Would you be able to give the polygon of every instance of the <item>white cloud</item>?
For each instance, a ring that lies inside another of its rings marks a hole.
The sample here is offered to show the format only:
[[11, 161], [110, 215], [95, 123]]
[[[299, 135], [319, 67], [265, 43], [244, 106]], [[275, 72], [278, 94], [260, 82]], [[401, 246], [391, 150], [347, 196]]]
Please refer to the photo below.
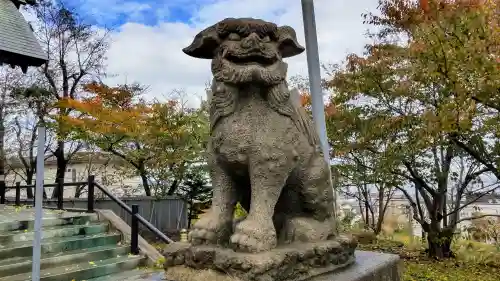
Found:
[[[204, 96], [205, 83], [211, 80], [210, 61], [191, 58], [183, 53], [182, 49], [190, 44], [195, 34], [212, 24], [227, 17], [254, 17], [274, 22], [280, 25], [289, 25], [295, 28], [300, 42], [305, 45], [303, 33], [301, 0], [203, 0], [199, 1], [177, 0], [170, 0], [165, 2], [156, 2], [153, 10], [136, 11], [138, 15], [155, 17], [162, 20], [155, 26], [147, 26], [132, 18], [112, 34], [112, 43], [108, 55], [108, 72], [117, 76], [108, 79], [107, 83], [139, 82], [150, 86], [148, 94], [152, 97], [161, 97], [174, 89], [183, 89], [192, 96], [191, 103], [193, 105], [199, 102], [198, 96]], [[316, 21], [321, 62], [326, 63], [340, 62], [349, 52], [361, 52], [367, 40], [364, 35], [368, 26], [363, 25], [361, 16], [364, 12], [376, 10], [378, 0], [359, 0], [355, 1], [339, 0], [315, 0]], [[305, 53], [287, 60], [289, 64], [289, 77], [298, 74], [307, 75], [307, 66]], [[192, 16], [188, 24], [179, 22], [168, 22], [169, 16], [168, 12], [175, 5], [184, 5], [182, 9], [191, 11]], [[99, 2], [108, 3], [116, 0], [90, 0], [86, 3], [95, 3], [94, 9], [106, 13], [100, 8]], [[131, 12], [131, 5], [122, 9]], [[138, 4], [137, 7], [147, 8]]]

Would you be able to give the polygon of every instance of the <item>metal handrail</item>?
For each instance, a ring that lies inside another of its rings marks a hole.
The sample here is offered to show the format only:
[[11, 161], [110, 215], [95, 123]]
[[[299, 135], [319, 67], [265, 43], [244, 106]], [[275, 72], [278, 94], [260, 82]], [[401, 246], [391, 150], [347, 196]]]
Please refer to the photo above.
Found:
[[[64, 191], [64, 187], [75, 186], [84, 186], [91, 183], [91, 178], [93, 182], [93, 176], [89, 176], [89, 180], [86, 182], [71, 182], [65, 183], [63, 178], [59, 179], [58, 182], [51, 184], [43, 184], [44, 188], [47, 187], [57, 187], [58, 189], [57, 205], [58, 209], [62, 210], [63, 208]], [[20, 205], [20, 190], [28, 188], [36, 188], [36, 184], [30, 185], [23, 185], [22, 186], [20, 182], [16, 182], [16, 186], [6, 186], [4, 181], [0, 181], [0, 204], [5, 204], [6, 197], [5, 194], [7, 190], [11, 189], [15, 189], [16, 191], [15, 201], [15, 205]], [[33, 199], [33, 205], [35, 202]]]
[[[96, 187], [128, 213], [132, 216], [131, 229], [131, 254], [139, 254], [138, 239], [138, 224], [140, 223], [158, 237], [165, 243], [173, 243], [175, 242], [163, 233], [147, 220], [138, 213], [138, 206], [134, 205], [131, 207], [115, 196], [106, 188], [95, 182], [95, 176], [91, 175], [88, 178], [87, 182], [76, 182], [64, 183], [64, 179], [60, 179], [57, 183], [51, 184], [44, 184], [44, 187], [59, 187], [58, 193], [57, 204], [58, 209], [63, 210], [63, 203], [64, 187], [71, 186], [77, 186], [88, 185], [87, 212], [91, 213], [94, 212], [94, 191]], [[31, 187], [35, 189], [35, 185], [26, 185], [22, 186], [18, 181], [14, 187], [4, 185], [6, 181], [0, 181], [0, 204], [5, 204], [5, 191], [8, 189], [16, 189], [15, 205], [20, 205], [20, 193], [21, 188], [27, 188]]]
[[128, 213], [132, 216], [137, 218], [136, 219], [153, 233], [159, 237], [163, 242], [168, 243], [173, 243], [174, 241], [168, 237], [163, 233], [159, 230], [147, 220], [140, 215], [138, 214], [134, 214], [132, 208], [128, 206], [128, 205], [108, 191], [108, 190], [97, 183], [94, 183], [96, 187], [100, 189], [107, 196], [121, 207]]
[[[71, 182], [67, 183], [63, 183], [62, 186], [66, 187], [73, 186], [85, 185], [88, 183], [86, 182]], [[36, 185], [20, 185], [19, 188], [36, 188]], [[58, 183], [55, 183], [51, 184], [44, 184], [44, 187], [57, 187], [58, 185]], [[16, 186], [7, 186], [4, 188], [9, 189], [14, 189], [18, 188], [17, 184]]]

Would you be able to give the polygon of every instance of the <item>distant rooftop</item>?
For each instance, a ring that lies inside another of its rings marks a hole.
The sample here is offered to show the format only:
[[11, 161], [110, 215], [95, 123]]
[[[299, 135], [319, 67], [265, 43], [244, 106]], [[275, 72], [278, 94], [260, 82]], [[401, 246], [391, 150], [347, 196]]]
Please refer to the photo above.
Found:
[[34, 4], [35, 1], [31, 0], [0, 0], [0, 64], [5, 64], [13, 66], [19, 66], [25, 73], [28, 66], [40, 66], [47, 61], [47, 57], [44, 53], [39, 43], [33, 33], [32, 27], [30, 25], [24, 18], [18, 9], [23, 4]]

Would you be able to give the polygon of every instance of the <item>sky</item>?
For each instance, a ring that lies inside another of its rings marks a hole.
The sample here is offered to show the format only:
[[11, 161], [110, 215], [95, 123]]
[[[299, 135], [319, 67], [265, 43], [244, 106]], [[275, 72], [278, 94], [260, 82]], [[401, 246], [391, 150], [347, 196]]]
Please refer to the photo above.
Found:
[[[101, 27], [113, 27], [111, 38], [112, 42], [108, 54], [108, 72], [114, 76], [105, 82], [112, 84], [130, 82], [138, 82], [149, 86], [148, 96], [163, 97], [175, 89], [185, 91], [191, 104], [199, 103], [201, 97], [205, 97], [204, 89], [207, 82], [211, 81], [210, 62], [189, 57], [182, 52], [182, 48], [188, 46], [199, 31], [227, 17], [252, 17], [274, 22], [280, 25], [291, 25], [297, 32], [299, 42], [305, 46], [302, 21], [301, 0], [63, 0], [69, 5], [75, 8], [84, 19]], [[316, 22], [321, 63], [340, 63], [348, 53], [362, 53], [364, 44], [368, 42], [365, 35], [369, 26], [363, 24], [361, 14], [370, 11], [376, 11], [378, 0], [315, 0]], [[307, 75], [307, 66], [305, 53], [286, 60], [289, 64], [289, 77], [295, 75]]]

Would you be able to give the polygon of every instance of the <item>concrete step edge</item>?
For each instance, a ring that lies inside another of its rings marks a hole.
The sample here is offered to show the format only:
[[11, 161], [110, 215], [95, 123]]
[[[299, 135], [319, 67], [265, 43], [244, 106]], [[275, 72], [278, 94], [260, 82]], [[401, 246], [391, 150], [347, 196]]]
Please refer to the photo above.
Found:
[[[76, 280], [80, 281], [111, 274], [135, 268], [139, 266], [144, 257], [140, 256], [123, 256], [125, 257], [120, 257], [108, 259], [102, 261], [89, 261], [72, 265], [52, 268], [43, 270], [41, 270], [40, 281], [51, 281]], [[0, 278], [0, 281], [26, 281], [31, 280], [32, 271], [27, 273]]]
[[[41, 270], [46, 269], [63, 266], [75, 263], [80, 263], [85, 261], [109, 259], [110, 258], [128, 255], [130, 247], [126, 245], [124, 246], [110, 246], [89, 248], [82, 252], [82, 250], [58, 253], [60, 255], [42, 256], [41, 263]], [[26, 260], [15, 263], [0, 265], [0, 278], [8, 276], [31, 272], [32, 266], [32, 260], [29, 256]]]
[[[76, 235], [95, 234], [108, 232], [109, 228], [109, 223], [103, 223], [97, 222], [93, 223], [78, 225], [65, 225], [53, 227], [49, 229], [42, 229], [43, 238], [68, 237]], [[6, 233], [0, 233], [0, 243], [3, 245], [8, 246], [9, 243], [13, 243], [27, 241], [32, 241], [34, 238], [35, 232], [26, 230], [24, 231], [14, 231]]]
[[[117, 245], [122, 239], [122, 234], [118, 233], [106, 233], [102, 234], [88, 236], [77, 236], [57, 238], [57, 241], [53, 238], [42, 240], [42, 254], [43, 254], [67, 251], [69, 249], [67, 243], [75, 243], [75, 248], [71, 250], [75, 250], [87, 247], [89, 243], [96, 242], [97, 244], [91, 246], [98, 246], [111, 245], [108, 240], [108, 239]], [[32, 254], [32, 247], [33, 249], [32, 241], [28, 241], [25, 243], [21, 243], [12, 247], [0, 249], [0, 260], [6, 256], [11, 257], [17, 257], [28, 256]], [[106, 243], [102, 245], [98, 243]]]
[[103, 276], [87, 280], [85, 281], [165, 281], [164, 274], [165, 276], [164, 270], [140, 269], [135, 269], [127, 271], [116, 274], [105, 276]]
[[[64, 215], [57, 217], [44, 218], [42, 223], [42, 227], [52, 226], [73, 225], [79, 225], [84, 224], [88, 222], [93, 222], [98, 221], [98, 215], [94, 213], [83, 214], [79, 213], [68, 215]], [[0, 222], [0, 232], [3, 233], [11, 231], [22, 230], [34, 230], [34, 218], [30, 218], [17, 221]]]

